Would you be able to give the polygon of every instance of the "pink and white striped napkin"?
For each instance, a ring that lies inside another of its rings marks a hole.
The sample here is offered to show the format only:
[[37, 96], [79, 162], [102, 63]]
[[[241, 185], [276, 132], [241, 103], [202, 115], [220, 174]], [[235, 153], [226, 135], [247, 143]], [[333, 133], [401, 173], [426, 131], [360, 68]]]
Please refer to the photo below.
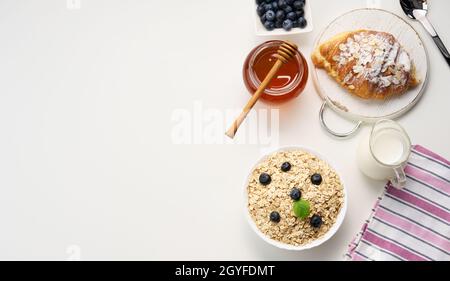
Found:
[[388, 183], [383, 194], [376, 203], [370, 218], [363, 226], [361, 231], [350, 244], [346, 256], [347, 260], [360, 261], [370, 261], [375, 260], [392, 261], [403, 260], [420, 261], [435, 260], [446, 261], [450, 260], [450, 162], [442, 157], [420, 146], [413, 146], [411, 159], [405, 170], [407, 177], [407, 187], [402, 190], [395, 189]]

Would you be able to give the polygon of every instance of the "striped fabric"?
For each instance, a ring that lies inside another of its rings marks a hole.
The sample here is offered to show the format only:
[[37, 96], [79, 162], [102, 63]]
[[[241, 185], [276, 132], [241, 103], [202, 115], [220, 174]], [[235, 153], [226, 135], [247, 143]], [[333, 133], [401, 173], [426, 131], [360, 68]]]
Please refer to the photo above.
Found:
[[346, 256], [347, 260], [360, 261], [374, 261], [378, 260], [389, 261], [426, 261], [433, 260], [450, 261], [450, 162], [438, 155], [420, 146], [414, 146], [412, 156], [405, 170], [407, 177], [407, 187], [402, 190], [395, 189], [388, 183], [383, 194], [376, 203], [370, 218], [363, 226], [361, 231], [350, 244]]

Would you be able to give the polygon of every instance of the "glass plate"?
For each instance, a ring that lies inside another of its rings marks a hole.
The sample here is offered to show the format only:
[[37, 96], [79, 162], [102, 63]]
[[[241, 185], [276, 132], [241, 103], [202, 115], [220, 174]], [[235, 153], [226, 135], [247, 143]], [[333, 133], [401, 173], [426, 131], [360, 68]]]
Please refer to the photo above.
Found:
[[381, 101], [375, 100], [365, 100], [350, 94], [344, 89], [322, 69], [313, 68], [313, 79], [317, 90], [319, 94], [333, 110], [347, 118], [358, 121], [375, 122], [381, 119], [393, 119], [398, 117], [410, 110], [419, 100], [423, 93], [428, 77], [428, 56], [422, 40], [418, 34], [411, 25], [398, 16], [388, 11], [376, 9], [358, 9], [347, 13], [337, 18], [328, 26], [325, 29], [316, 41], [315, 48], [339, 33], [361, 29], [367, 29], [391, 33], [407, 51], [415, 65], [418, 79], [421, 81], [419, 85], [402, 95]]

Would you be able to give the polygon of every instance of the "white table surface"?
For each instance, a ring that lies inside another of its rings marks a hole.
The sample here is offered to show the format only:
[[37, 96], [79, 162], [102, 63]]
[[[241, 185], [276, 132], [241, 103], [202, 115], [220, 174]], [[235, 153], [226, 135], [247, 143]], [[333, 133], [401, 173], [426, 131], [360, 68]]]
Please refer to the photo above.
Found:
[[[175, 145], [171, 136], [174, 127], [173, 114], [177, 108], [194, 112], [194, 101], [200, 102], [203, 107], [221, 110], [241, 108], [248, 97], [241, 75], [242, 63], [250, 49], [263, 40], [254, 36], [253, 2], [238, 0], [223, 1], [215, 0], [170, 1], [140, 0], [81, 0], [81, 6], [61, 0], [30, 1], [2, 0], [0, 7], [0, 259], [78, 259], [211, 260], [341, 260], [350, 240], [359, 230], [385, 183], [366, 179], [355, 166], [355, 149], [361, 135], [342, 141], [331, 138], [319, 126], [317, 113], [321, 102], [316, 94], [311, 79], [301, 97], [280, 107], [280, 145], [294, 144], [311, 147], [335, 162], [348, 187], [349, 201], [346, 219], [337, 234], [321, 247], [300, 253], [278, 250], [260, 240], [249, 228], [243, 216], [242, 182], [248, 171], [265, 148], [260, 145]], [[418, 23], [412, 22], [429, 50], [431, 64], [429, 85], [423, 98], [415, 108], [399, 120], [414, 141], [450, 159], [450, 135], [448, 107], [450, 103], [450, 70], [430, 38]], [[309, 55], [316, 36], [332, 19], [349, 10], [368, 5], [366, 0], [337, 1], [311, 0], [314, 28], [312, 33], [289, 38], [300, 44], [302, 53]], [[445, 43], [450, 46], [449, 20], [450, 0], [433, 0], [429, 16]], [[396, 0], [380, 0], [380, 6], [404, 17]], [[267, 104], [259, 103], [257, 109], [267, 108]]]

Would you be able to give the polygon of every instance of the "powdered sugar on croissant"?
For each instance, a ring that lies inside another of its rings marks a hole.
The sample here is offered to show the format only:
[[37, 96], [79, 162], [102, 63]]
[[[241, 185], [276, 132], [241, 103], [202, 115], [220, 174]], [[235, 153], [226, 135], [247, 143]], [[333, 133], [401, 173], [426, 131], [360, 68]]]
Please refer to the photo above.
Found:
[[384, 99], [391, 96], [402, 94], [412, 87], [418, 84], [413, 63], [409, 55], [406, 51], [395, 38], [394, 36], [388, 33], [366, 30], [358, 30], [337, 35], [320, 46], [314, 52], [312, 56], [312, 60], [317, 67], [326, 69], [329, 75], [331, 76], [350, 92], [362, 98], [369, 99]]

